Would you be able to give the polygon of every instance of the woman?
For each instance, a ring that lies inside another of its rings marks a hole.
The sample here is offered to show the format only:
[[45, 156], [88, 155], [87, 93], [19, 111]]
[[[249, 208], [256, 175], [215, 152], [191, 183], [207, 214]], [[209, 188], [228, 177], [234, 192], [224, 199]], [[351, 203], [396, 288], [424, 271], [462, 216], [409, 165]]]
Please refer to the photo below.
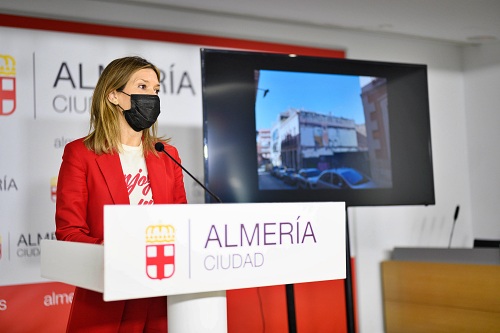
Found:
[[[126, 57], [112, 61], [103, 71], [96, 86], [92, 99], [90, 123], [90, 133], [85, 137], [69, 143], [65, 148], [58, 179], [56, 210], [56, 235], [59, 240], [103, 244], [103, 206], [111, 204], [153, 204], [186, 203], [182, 171], [166, 154], [158, 154], [154, 147], [155, 143], [163, 139], [157, 137], [157, 118], [160, 112], [159, 89], [160, 72], [154, 65], [139, 57]], [[67, 328], [68, 332], [167, 332], [166, 297], [161, 297], [124, 301], [106, 302], [102, 301], [102, 294], [76, 287]], [[172, 146], [164, 143], [165, 148], [176, 160], [180, 161], [177, 150]]]

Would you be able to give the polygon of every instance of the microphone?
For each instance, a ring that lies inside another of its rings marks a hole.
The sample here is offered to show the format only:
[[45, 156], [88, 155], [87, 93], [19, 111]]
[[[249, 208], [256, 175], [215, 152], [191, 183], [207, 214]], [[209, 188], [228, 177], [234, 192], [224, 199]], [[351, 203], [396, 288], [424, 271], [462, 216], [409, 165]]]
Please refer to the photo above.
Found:
[[451, 234], [450, 236], [448, 248], [450, 248], [453, 235], [454, 231], [454, 230], [459, 213], [459, 209], [460, 207], [458, 204], [455, 210], [453, 224]]
[[198, 184], [208, 193], [219, 203], [222, 203], [221, 199], [216, 195], [213, 193], [206, 187], [195, 177], [186, 169], [174, 158], [166, 151], [163, 143], [158, 141], [155, 145], [155, 147], [156, 151], [165, 153], [169, 158], [173, 161], [194, 180]]

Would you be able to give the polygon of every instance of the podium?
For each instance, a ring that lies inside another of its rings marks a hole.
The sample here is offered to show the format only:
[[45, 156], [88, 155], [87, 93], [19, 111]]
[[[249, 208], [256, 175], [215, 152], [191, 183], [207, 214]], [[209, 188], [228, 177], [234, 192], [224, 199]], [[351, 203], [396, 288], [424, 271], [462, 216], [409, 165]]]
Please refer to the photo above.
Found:
[[104, 207], [104, 233], [105, 245], [43, 240], [41, 255], [41, 275], [46, 278], [103, 293], [103, 301], [111, 301], [163, 296], [167, 296], [169, 332], [227, 332], [225, 290], [330, 280], [346, 278], [345, 203], [322, 202], [318, 203], [280, 203], [157, 205], [148, 206], [114, 205]]

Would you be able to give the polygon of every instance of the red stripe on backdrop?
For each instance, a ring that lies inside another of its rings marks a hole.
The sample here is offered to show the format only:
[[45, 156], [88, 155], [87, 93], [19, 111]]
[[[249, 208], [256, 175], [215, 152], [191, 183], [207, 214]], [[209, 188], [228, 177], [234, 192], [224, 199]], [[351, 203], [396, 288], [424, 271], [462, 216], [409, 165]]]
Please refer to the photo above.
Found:
[[[286, 298], [285, 286], [266, 287], [232, 290], [227, 290], [227, 310], [228, 332], [247, 333], [263, 332], [282, 333], [288, 333], [287, 303]], [[330, 280], [326, 281], [296, 284], [294, 286], [296, 321], [297, 332], [304, 333], [320, 332], [325, 333], [347, 333], [346, 299], [345, 295], [344, 280]], [[357, 311], [355, 271], [355, 259], [351, 258], [355, 325], [355, 332], [359, 331], [357, 325]]]
[[80, 33], [85, 34], [138, 39], [169, 42], [235, 49], [241, 49], [257, 51], [283, 53], [292, 53], [300, 55], [309, 56], [340, 58], [345, 57], [345, 51], [343, 50], [310, 47], [297, 45], [265, 42], [213, 36], [144, 29], [76, 22], [50, 19], [28, 17], [0, 14], [0, 26], [1, 26], [61, 32]]
[[75, 287], [61, 283], [40, 283], [34, 284], [7, 286], [0, 287], [0, 331], [12, 333], [39, 332], [52, 332], [56, 333], [65, 331], [66, 324]]
[[227, 302], [227, 322], [228, 332], [247, 333], [263, 332], [282, 333], [288, 333], [287, 307], [287, 303], [284, 285], [266, 287], [229, 290], [226, 292]]
[[[297, 332], [343, 333], [348, 331], [347, 322], [346, 306], [345, 287], [345, 280], [330, 280], [317, 282], [296, 284], [294, 289], [295, 293], [295, 299], [297, 323]], [[354, 309], [354, 332], [358, 332], [357, 321], [357, 312], [355, 268], [355, 259], [351, 258], [352, 281]]]

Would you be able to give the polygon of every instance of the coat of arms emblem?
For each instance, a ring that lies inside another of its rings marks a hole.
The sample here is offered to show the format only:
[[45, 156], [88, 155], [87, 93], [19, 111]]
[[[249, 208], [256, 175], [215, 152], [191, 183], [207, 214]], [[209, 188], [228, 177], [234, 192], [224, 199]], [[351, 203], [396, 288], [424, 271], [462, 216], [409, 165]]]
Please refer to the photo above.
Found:
[[4, 115], [4, 116], [12, 114], [16, 108], [16, 67], [15, 60], [12, 56], [8, 55], [4, 55], [0, 54], [0, 116]]
[[151, 279], [162, 279], [169, 278], [175, 273], [175, 228], [171, 225], [151, 225], [146, 228], [146, 274]]

